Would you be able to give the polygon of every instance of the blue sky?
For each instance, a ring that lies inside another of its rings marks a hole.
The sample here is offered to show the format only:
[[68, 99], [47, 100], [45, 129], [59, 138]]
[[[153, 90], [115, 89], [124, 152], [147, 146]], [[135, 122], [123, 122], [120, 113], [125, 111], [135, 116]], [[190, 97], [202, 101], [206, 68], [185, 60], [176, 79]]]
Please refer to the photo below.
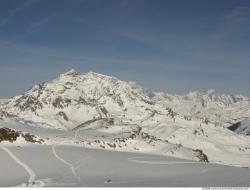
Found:
[[191, 90], [199, 90], [214, 89], [220, 92], [250, 96], [250, 0], [134, 0], [0, 0], [0, 99], [20, 94], [35, 84], [55, 78], [59, 74], [73, 68], [79, 72], [93, 71], [116, 76], [123, 80], [132, 80], [153, 90], [164, 91], [171, 93], [184, 93]]

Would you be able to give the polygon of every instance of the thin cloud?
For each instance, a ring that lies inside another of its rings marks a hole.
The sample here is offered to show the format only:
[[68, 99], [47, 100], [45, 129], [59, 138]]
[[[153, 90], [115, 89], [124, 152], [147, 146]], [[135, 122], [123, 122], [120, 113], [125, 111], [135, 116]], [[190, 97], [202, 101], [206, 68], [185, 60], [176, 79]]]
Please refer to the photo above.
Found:
[[10, 22], [10, 20], [14, 17], [20, 12], [28, 8], [32, 5], [38, 2], [40, 0], [26, 0], [24, 3], [17, 7], [11, 10], [7, 16], [0, 21], [0, 27], [2, 27], [6, 25], [6, 24]]
[[248, 6], [239, 6], [237, 7], [236, 7], [228, 13], [223, 16], [225, 17], [223, 17], [218, 30], [215, 34], [215, 39], [217, 40], [229, 38], [247, 34], [248, 35], [250, 31], [250, 24], [249, 26], [250, 20], [250, 7]]
[[30, 24], [30, 25], [27, 30], [28, 35], [29, 34], [32, 34], [34, 32], [39, 31], [42, 27], [43, 26], [50, 22], [58, 17], [58, 14], [52, 14], [54, 15], [50, 15], [45, 17]]
[[[60, 63], [71, 63], [69, 62], [79, 63], [90, 62], [94, 64], [101, 64], [110, 63], [123, 64], [125, 63], [134, 64], [139, 62], [136, 60], [122, 59], [118, 59], [114, 57], [102, 57], [97, 55], [93, 56], [84, 54], [77, 54], [71, 53], [67, 51], [55, 48], [52, 48], [44, 46], [34, 45], [23, 43], [12, 42], [5, 40], [1, 40], [0, 38], [0, 64], [10, 62], [17, 65], [19, 64], [18, 60], [21, 60], [18, 58], [23, 57], [22, 61], [23, 60], [28, 59], [39, 61], [39, 60], [51, 62], [52, 61], [63, 61]], [[11, 55], [15, 54], [16, 59]], [[6, 58], [6, 60], [3, 59]]]

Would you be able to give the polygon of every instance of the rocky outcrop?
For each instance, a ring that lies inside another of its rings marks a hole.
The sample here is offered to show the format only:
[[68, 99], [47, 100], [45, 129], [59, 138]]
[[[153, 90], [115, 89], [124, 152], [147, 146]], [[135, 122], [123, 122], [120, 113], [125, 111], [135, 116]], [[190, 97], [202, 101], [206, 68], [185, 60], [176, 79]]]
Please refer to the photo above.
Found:
[[43, 139], [39, 138], [36, 136], [29, 133], [24, 133], [20, 131], [17, 131], [9, 128], [3, 127], [5, 128], [0, 128], [0, 143], [4, 141], [8, 141], [9, 142], [14, 143], [19, 137], [24, 138], [25, 141], [29, 143], [36, 143], [41, 144], [45, 142]]
[[204, 162], [209, 162], [207, 155], [201, 150], [199, 149], [194, 149], [193, 151], [195, 155], [199, 160], [199, 161]]

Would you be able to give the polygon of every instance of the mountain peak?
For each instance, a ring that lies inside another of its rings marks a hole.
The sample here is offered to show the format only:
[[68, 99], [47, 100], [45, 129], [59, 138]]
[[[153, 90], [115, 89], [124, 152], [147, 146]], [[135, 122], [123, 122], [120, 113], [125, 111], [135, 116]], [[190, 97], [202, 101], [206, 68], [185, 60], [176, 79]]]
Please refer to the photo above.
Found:
[[106, 78], [117, 78], [113, 76], [106, 75], [92, 71], [90, 71], [85, 73], [84, 74], [84, 75], [91, 76], [91, 77]]
[[93, 78], [110, 78], [108, 79], [112, 78], [113, 79], [117, 77], [111, 76], [110, 76], [102, 74], [92, 71], [91, 71], [84, 73], [78, 73], [76, 70], [72, 69], [64, 73], [59, 75], [60, 77], [67, 76], [83, 76]]
[[205, 92], [208, 94], [213, 94], [217, 92], [213, 89], [210, 89]]
[[60, 75], [63, 76], [68, 76], [73, 75], [74, 76], [79, 74], [73, 69], [70, 69], [70, 70]]

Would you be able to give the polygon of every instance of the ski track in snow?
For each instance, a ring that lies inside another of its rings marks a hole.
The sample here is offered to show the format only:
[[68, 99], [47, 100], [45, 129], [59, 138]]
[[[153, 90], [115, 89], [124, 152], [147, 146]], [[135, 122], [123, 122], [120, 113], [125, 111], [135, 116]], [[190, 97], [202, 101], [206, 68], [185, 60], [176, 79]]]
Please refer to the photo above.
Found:
[[77, 138], [77, 131], [76, 129], [74, 136], [75, 141]]
[[74, 165], [66, 161], [61, 157], [57, 154], [55, 147], [55, 145], [52, 145], [52, 151], [55, 157], [60, 161], [66, 165], [70, 168], [74, 176], [79, 183], [81, 183], [81, 182], [80, 178], [76, 172]]
[[13, 160], [24, 168], [30, 176], [29, 179], [27, 186], [31, 185], [32, 187], [32, 185], [35, 181], [35, 174], [33, 170], [26, 164], [23, 162], [14, 154], [7, 148], [5, 147], [1, 147], [4, 151], [8, 153], [8, 154]]
[[163, 165], [171, 165], [186, 164], [205, 164], [201, 162], [183, 161], [160, 161], [154, 160], [150, 161], [144, 160], [139, 160], [147, 157], [131, 157], [133, 158], [128, 158], [129, 161], [142, 164], [153, 164], [158, 165], [156, 164]]

